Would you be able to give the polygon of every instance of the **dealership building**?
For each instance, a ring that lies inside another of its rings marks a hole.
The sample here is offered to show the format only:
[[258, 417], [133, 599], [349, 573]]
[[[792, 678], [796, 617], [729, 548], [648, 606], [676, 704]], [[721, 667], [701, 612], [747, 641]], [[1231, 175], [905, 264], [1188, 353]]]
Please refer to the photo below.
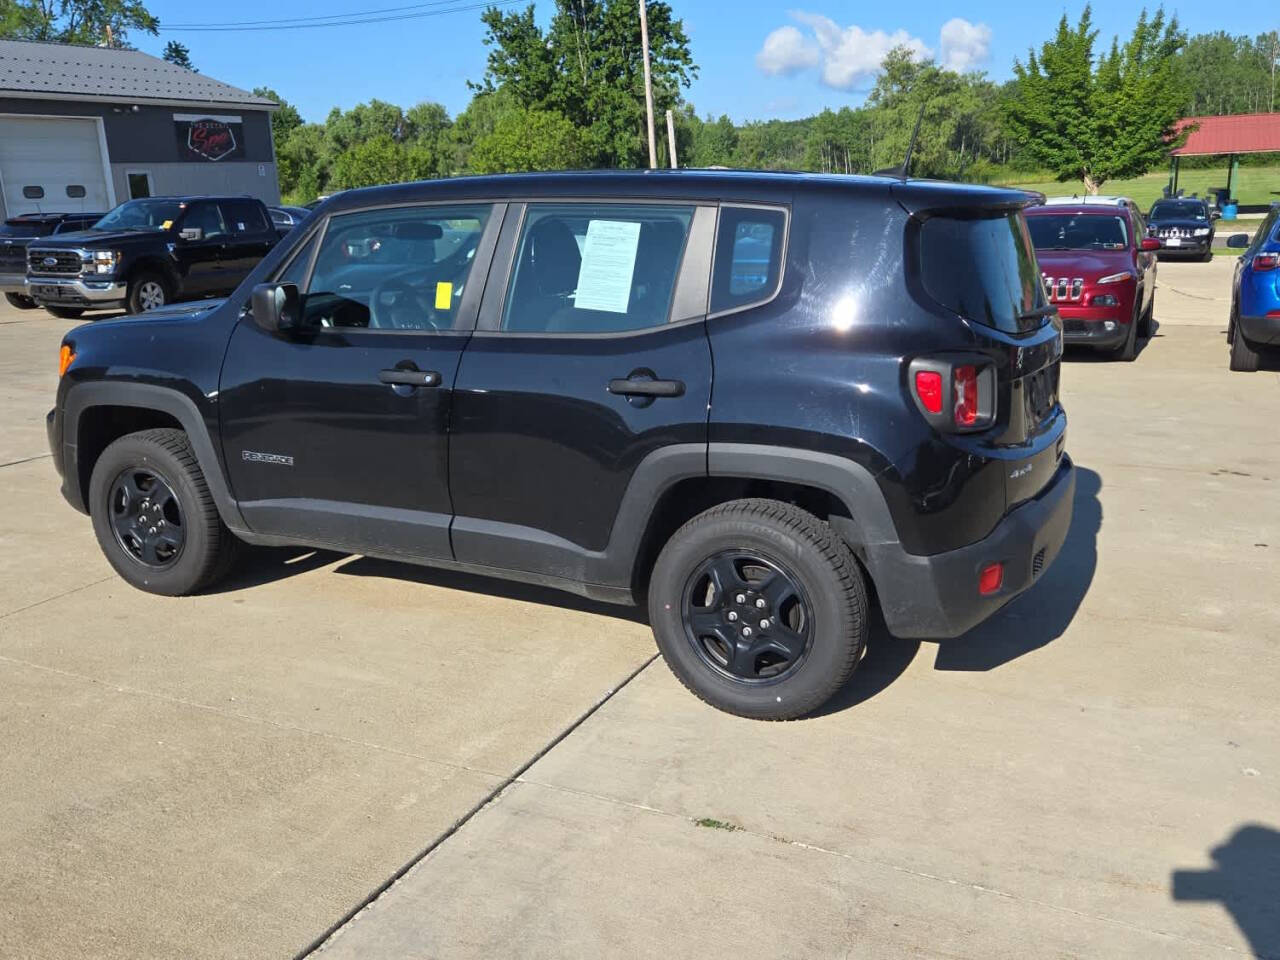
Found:
[[0, 216], [31, 212], [104, 211], [127, 199], [156, 195], [226, 194], [255, 196], [270, 204], [280, 202], [270, 122], [276, 103], [138, 51], [29, 41], [0, 40]]

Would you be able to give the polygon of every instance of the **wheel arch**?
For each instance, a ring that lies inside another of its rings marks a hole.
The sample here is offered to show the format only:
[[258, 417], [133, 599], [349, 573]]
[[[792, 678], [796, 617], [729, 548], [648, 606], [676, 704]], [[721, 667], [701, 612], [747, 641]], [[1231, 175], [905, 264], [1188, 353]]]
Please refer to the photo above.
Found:
[[227, 483], [211, 437], [199, 410], [190, 398], [176, 390], [151, 384], [104, 382], [87, 382], [74, 385], [67, 393], [64, 406], [64, 460], [74, 502], [88, 513], [88, 486], [94, 465], [110, 443], [126, 434], [158, 426], [176, 427], [186, 433], [223, 522], [234, 531], [244, 530], [245, 526]]
[[181, 285], [179, 274], [173, 264], [158, 256], [150, 255], [138, 259], [130, 267], [124, 277], [126, 283], [132, 285], [133, 281], [142, 273], [155, 273], [160, 275], [168, 285], [170, 294], [175, 296]]

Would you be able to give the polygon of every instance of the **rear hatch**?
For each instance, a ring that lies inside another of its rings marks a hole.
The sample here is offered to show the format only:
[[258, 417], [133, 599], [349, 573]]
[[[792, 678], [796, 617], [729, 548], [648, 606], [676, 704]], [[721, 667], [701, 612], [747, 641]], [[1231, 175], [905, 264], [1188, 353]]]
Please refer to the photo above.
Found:
[[971, 348], [986, 355], [994, 366], [996, 399], [994, 420], [985, 431], [955, 434], [951, 440], [976, 454], [1000, 460], [1005, 471], [1006, 509], [1035, 497], [1054, 476], [1065, 446], [1065, 417], [1058, 399], [1062, 343], [1060, 319], [1046, 298], [1036, 258], [1022, 210], [1028, 198], [1013, 191], [975, 190], [972, 203], [939, 209], [909, 210], [914, 218], [908, 241], [916, 249], [915, 268], [923, 296], [964, 320], [972, 337]]

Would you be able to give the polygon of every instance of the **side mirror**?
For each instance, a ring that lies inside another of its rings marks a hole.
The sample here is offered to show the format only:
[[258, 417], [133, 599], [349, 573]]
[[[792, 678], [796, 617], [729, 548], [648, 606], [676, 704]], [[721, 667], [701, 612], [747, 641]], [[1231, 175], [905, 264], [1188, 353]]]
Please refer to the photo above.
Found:
[[1220, 211], [1216, 209], [1211, 211], [1210, 218], [1215, 221], [1221, 219], [1222, 215]]
[[1144, 237], [1140, 242], [1140, 250], [1144, 252], [1151, 252], [1158, 251], [1161, 245], [1159, 239], [1152, 237]]
[[301, 320], [301, 299], [297, 285], [290, 283], [259, 284], [252, 290], [251, 305], [254, 321], [265, 330], [275, 333], [283, 332], [297, 327]]
[[1248, 248], [1250, 241], [1250, 237], [1246, 234], [1234, 234], [1227, 238], [1226, 244], [1227, 248], [1240, 249]]
[[179, 230], [179, 239], [186, 241], [200, 241], [203, 237], [203, 232], [201, 228], [197, 227], [186, 227]]

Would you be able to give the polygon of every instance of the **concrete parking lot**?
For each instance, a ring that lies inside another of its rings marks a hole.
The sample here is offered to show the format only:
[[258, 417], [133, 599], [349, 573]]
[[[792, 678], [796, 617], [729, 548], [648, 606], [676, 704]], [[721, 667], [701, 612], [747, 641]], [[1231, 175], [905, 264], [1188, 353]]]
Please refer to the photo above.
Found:
[[1231, 261], [1161, 264], [1156, 335], [1131, 365], [1070, 353], [1062, 374], [1071, 452], [1080, 470], [1074, 520], [1064, 553], [1032, 591], [963, 639], [939, 644], [896, 641], [878, 628], [854, 681], [819, 718], [767, 725], [719, 714], [690, 696], [661, 664], [640, 615], [540, 590], [346, 556], [263, 550], [219, 593], [173, 601], [134, 592], [110, 573], [85, 519], [62, 502], [43, 438], [64, 322], [0, 306], [0, 957], [34, 958], [288, 958], [318, 947], [322, 959], [389, 957], [1198, 957], [1280, 956], [1280, 606], [1280, 373], [1229, 374], [1224, 336]]

